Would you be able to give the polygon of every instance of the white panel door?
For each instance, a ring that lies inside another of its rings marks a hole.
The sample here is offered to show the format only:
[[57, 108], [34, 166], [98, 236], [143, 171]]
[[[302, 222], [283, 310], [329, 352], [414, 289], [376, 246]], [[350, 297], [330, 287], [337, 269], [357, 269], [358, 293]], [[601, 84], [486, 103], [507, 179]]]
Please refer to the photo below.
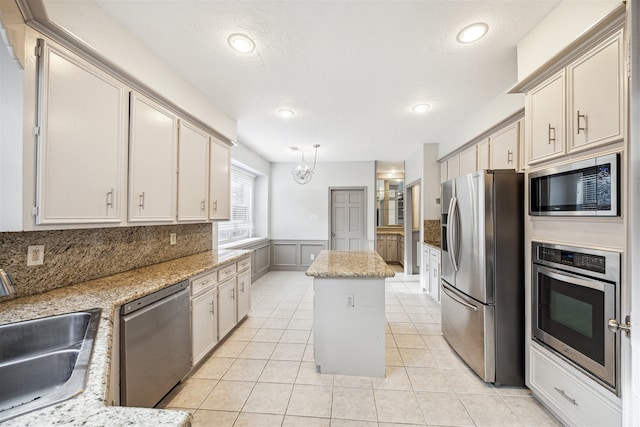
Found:
[[127, 90], [122, 84], [65, 49], [51, 43], [40, 41], [42, 49], [39, 59], [39, 81], [40, 89], [38, 94], [40, 135], [38, 141], [37, 211], [36, 224], [93, 223], [117, 223], [123, 220], [124, 209], [121, 205], [124, 200], [126, 169], [126, 150]]
[[140, 95], [131, 93], [131, 110], [129, 160], [130, 167], [129, 174], [129, 221], [171, 222], [175, 219], [177, 179], [177, 117], [152, 101]]
[[179, 156], [178, 179], [178, 220], [183, 221], [196, 220], [203, 221], [207, 220], [208, 186], [209, 152], [209, 135], [187, 122], [181, 120], [179, 128]]
[[365, 210], [364, 190], [331, 190], [331, 250], [354, 251], [361, 250], [366, 247]]
[[519, 146], [519, 122], [515, 122], [498, 131], [490, 137], [491, 152], [490, 159], [491, 157], [490, 165], [491, 169], [511, 169], [518, 170], [519, 166], [518, 164], [519, 154], [518, 150]]

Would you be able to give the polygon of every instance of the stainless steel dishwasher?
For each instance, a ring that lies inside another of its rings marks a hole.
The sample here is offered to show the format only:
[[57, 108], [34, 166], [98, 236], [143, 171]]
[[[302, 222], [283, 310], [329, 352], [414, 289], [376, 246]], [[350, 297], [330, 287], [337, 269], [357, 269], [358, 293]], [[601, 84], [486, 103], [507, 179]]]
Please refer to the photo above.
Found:
[[154, 407], [187, 373], [191, 366], [191, 352], [190, 313], [188, 281], [184, 281], [121, 306], [120, 337], [120, 357], [121, 363], [120, 383], [121, 406]]

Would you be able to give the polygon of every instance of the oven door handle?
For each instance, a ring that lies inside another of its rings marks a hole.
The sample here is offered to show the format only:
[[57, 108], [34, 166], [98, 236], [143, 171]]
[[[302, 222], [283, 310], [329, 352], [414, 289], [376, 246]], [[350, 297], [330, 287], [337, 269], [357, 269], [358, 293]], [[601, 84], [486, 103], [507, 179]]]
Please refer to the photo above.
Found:
[[445, 293], [448, 296], [455, 301], [462, 305], [466, 308], [475, 311], [479, 310], [478, 309], [477, 307], [473, 305], [466, 302], [460, 298], [456, 296], [449, 290], [448, 290], [443, 284], [442, 289]]

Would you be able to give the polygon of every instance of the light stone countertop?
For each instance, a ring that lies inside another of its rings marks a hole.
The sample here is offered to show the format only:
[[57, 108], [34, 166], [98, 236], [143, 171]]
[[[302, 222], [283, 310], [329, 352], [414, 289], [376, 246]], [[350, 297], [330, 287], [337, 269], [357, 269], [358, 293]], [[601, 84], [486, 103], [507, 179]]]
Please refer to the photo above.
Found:
[[347, 278], [377, 278], [392, 277], [396, 274], [375, 251], [341, 251], [323, 250], [311, 265], [306, 272], [307, 276], [326, 278], [336, 277]]
[[191, 421], [190, 413], [183, 411], [108, 406], [105, 399], [108, 393], [114, 319], [120, 306], [128, 302], [227, 263], [241, 259], [252, 252], [244, 250], [210, 251], [61, 288], [40, 294], [15, 299], [0, 303], [0, 324], [4, 324], [94, 308], [102, 308], [101, 319], [94, 345], [86, 387], [82, 393], [66, 401], [5, 421], [2, 426], [49, 426], [54, 425], [77, 426], [112, 426], [125, 425], [148, 426], [189, 426]]

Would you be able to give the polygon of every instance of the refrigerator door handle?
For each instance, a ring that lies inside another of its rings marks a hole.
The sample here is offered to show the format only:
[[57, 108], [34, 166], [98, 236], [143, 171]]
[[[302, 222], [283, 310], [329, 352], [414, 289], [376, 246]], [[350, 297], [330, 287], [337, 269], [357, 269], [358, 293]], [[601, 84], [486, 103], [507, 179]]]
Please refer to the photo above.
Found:
[[479, 310], [475, 306], [464, 301], [452, 293], [444, 286], [442, 286], [442, 290], [452, 299], [466, 308], [475, 311]]

